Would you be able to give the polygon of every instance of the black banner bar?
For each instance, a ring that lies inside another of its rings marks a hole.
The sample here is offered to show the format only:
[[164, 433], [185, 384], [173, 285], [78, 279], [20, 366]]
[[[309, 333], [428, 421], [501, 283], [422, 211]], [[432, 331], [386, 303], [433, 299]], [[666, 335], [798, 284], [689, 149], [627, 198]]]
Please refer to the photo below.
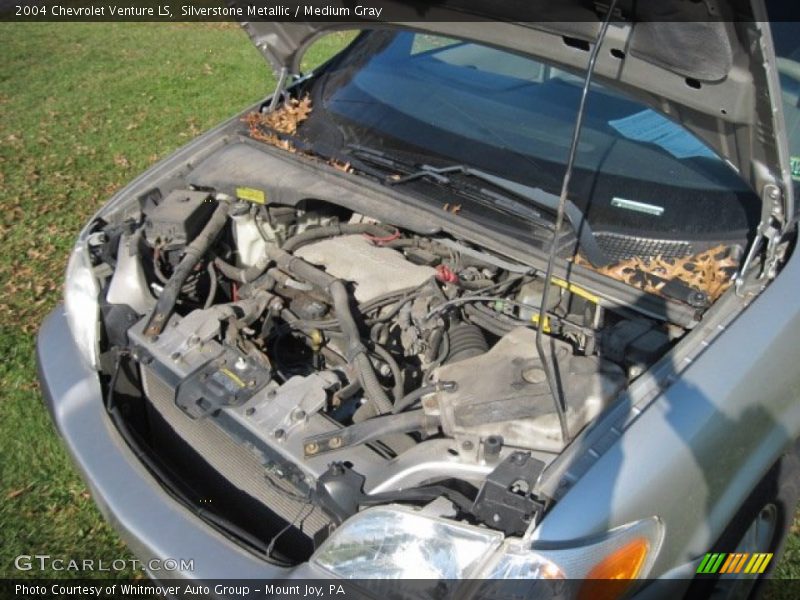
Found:
[[[366, 24], [380, 22], [411, 21], [478, 21], [493, 20], [527, 22], [598, 22], [604, 17], [608, 3], [603, 0], [281, 0], [85, 0], [0, 0], [0, 21], [35, 22], [39, 21], [60, 22], [74, 21], [91, 22], [142, 21], [166, 22], [205, 21], [351, 22]], [[620, 0], [615, 10], [614, 20], [638, 22], [664, 22], [749, 21], [753, 19], [748, 2], [696, 2], [689, 0], [660, 0], [648, 2]], [[784, 21], [800, 20], [800, 3], [769, 1], [770, 19]]]

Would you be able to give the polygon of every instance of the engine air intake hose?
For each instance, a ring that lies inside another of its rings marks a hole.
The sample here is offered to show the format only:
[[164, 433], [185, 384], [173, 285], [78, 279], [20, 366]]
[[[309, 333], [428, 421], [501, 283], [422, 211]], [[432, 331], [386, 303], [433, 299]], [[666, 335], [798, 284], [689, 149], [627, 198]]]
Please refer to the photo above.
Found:
[[447, 364], [456, 362], [484, 354], [488, 351], [488, 345], [484, 336], [480, 329], [475, 325], [469, 323], [461, 322], [450, 327], [447, 333], [449, 341], [450, 349], [447, 357], [444, 362]]
[[363, 223], [356, 223], [354, 224], [346, 223], [319, 227], [309, 229], [286, 240], [282, 246], [285, 251], [292, 252], [302, 246], [316, 240], [342, 235], [367, 234], [379, 238], [385, 238], [391, 236], [392, 232], [383, 227], [375, 224]]

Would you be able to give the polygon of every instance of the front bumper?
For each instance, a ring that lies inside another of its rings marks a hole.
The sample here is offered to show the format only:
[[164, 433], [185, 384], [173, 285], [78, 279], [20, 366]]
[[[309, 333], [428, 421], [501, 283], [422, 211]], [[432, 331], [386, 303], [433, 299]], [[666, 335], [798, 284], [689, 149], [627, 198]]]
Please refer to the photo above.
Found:
[[145, 468], [126, 444], [106, 414], [97, 373], [84, 364], [80, 357], [68, 327], [63, 307], [59, 306], [44, 322], [37, 339], [37, 357], [39, 376], [46, 405], [67, 449], [90, 489], [95, 502], [144, 566], [152, 559], [193, 559], [193, 571], [162, 571], [149, 573], [155, 578], [178, 577], [192, 579], [284, 579], [298, 576], [295, 571], [270, 564], [244, 550], [207, 525], [167, 493]]

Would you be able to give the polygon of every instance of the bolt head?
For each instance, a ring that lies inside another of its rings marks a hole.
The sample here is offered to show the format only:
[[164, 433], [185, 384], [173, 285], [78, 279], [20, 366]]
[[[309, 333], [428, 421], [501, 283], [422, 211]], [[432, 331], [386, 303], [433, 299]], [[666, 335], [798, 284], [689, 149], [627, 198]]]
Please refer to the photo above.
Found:
[[536, 367], [531, 367], [522, 371], [522, 377], [525, 382], [533, 384], [540, 384], [546, 382], [546, 375], [543, 369]]

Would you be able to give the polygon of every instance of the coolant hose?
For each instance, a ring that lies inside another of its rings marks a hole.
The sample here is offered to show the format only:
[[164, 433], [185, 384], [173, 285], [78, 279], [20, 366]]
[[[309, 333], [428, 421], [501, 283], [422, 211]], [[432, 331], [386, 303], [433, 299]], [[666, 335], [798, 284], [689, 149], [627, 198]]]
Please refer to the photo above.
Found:
[[214, 261], [215, 266], [227, 278], [240, 283], [251, 283], [260, 277], [264, 272], [269, 264], [269, 258], [263, 257], [249, 267], [237, 267], [227, 262], [218, 256]]
[[209, 249], [226, 223], [229, 207], [228, 202], [219, 202], [215, 210], [201, 232], [187, 245], [182, 259], [165, 285], [151, 314], [144, 331], [145, 335], [154, 336], [161, 333], [174, 309], [181, 289], [194, 268]]
[[[359, 223], [361, 224], [341, 224], [319, 227], [307, 230], [286, 240], [282, 248], [289, 253], [303, 245], [316, 240], [334, 236], [364, 233], [378, 237], [385, 237], [391, 235], [389, 231], [379, 225]], [[249, 267], [237, 267], [219, 258], [215, 259], [215, 266], [228, 278], [241, 283], [249, 283], [260, 277], [269, 265], [270, 258], [265, 256]]]
[[345, 223], [319, 227], [309, 229], [286, 240], [282, 247], [282, 249], [288, 252], [292, 252], [301, 246], [320, 239], [342, 235], [367, 234], [379, 238], [386, 238], [392, 235], [392, 232], [376, 224], [360, 223], [351, 224]]
[[392, 404], [381, 386], [367, 353], [367, 349], [361, 341], [360, 333], [350, 305], [350, 297], [344, 284], [341, 280], [336, 279], [327, 287], [332, 298], [340, 326], [348, 342], [347, 358], [354, 366], [367, 397], [374, 403], [378, 413], [383, 414], [391, 412]]

